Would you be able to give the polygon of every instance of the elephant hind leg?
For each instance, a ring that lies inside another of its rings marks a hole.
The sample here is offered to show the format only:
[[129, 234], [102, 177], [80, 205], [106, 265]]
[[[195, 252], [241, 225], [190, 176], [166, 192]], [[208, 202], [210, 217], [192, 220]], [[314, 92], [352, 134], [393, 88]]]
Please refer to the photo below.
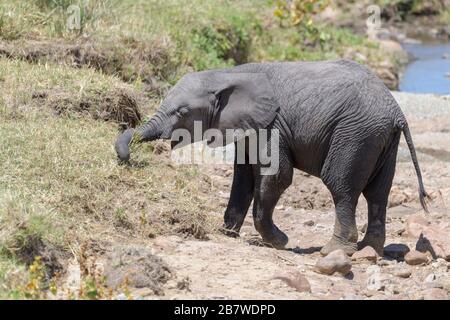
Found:
[[368, 223], [366, 233], [362, 241], [357, 246], [361, 249], [367, 246], [373, 247], [379, 255], [383, 256], [383, 251], [386, 235], [386, 226], [385, 226], [387, 202], [395, 172], [398, 143], [399, 137], [395, 137], [388, 154], [385, 156], [385, 160], [379, 170], [363, 191], [363, 194], [367, 201], [368, 207]]
[[321, 250], [321, 254], [326, 255], [335, 250], [342, 249], [349, 255], [353, 254], [357, 249], [357, 242], [358, 234], [356, 224], [355, 212], [359, 196], [366, 185], [370, 176], [374, 169], [381, 151], [372, 144], [362, 141], [346, 141], [339, 138], [339, 142], [331, 145], [329, 154], [326, 159], [321, 174], [321, 178], [331, 193], [335, 206], [336, 216], [334, 230], [332, 238]]

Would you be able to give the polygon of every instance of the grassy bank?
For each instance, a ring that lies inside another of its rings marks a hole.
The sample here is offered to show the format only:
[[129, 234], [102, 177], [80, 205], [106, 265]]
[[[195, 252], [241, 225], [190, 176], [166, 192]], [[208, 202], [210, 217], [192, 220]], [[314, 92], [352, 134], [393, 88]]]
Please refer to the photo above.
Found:
[[[118, 166], [113, 145], [118, 129], [117, 122], [98, 119], [91, 115], [103, 112], [92, 107], [90, 112], [73, 112], [55, 113], [52, 93], [42, 97], [34, 93], [63, 88], [65, 99], [56, 104], [77, 106], [81, 95], [93, 99], [107, 92], [122, 90], [135, 91], [134, 87], [121, 83], [117, 78], [100, 75], [90, 69], [76, 69], [53, 65], [36, 65], [21, 61], [0, 59], [0, 76], [2, 87], [2, 96], [0, 100], [0, 135], [2, 139], [0, 150], [0, 295], [4, 297], [26, 294], [28, 277], [25, 267], [32, 264], [35, 256], [41, 256], [46, 269], [47, 280], [63, 269], [64, 260], [77, 254], [82, 243], [89, 240], [117, 242], [124, 238], [132, 242], [162, 234], [173, 233], [203, 239], [215, 229], [217, 220], [207, 213], [213, 211], [212, 199], [206, 199], [204, 191], [212, 188], [207, 177], [202, 175], [195, 167], [172, 167], [168, 159], [167, 146], [163, 143], [150, 144], [137, 151], [133, 168]], [[22, 270], [19, 276], [14, 276], [17, 270]]]
[[[64, 271], [68, 259], [79, 258], [84, 244], [94, 240], [108, 243], [137, 242], [162, 234], [175, 234], [202, 239], [217, 231], [223, 207], [212, 194], [219, 192], [209, 178], [195, 166], [174, 167], [169, 160], [168, 146], [160, 141], [146, 145], [133, 153], [133, 167], [118, 166], [113, 144], [120, 128], [136, 125], [157, 107], [160, 98], [174, 82], [186, 72], [235, 65], [251, 61], [334, 59], [340, 57], [351, 58], [375, 68], [386, 63], [393, 65], [396, 59], [382, 51], [377, 44], [344, 28], [339, 29], [319, 21], [305, 29], [305, 25], [294, 25], [274, 15], [275, 1], [199, 0], [101, 0], [88, 2], [64, 0], [0, 0], [0, 209], [0, 297], [39, 298], [52, 287], [52, 280]], [[80, 9], [80, 28], [69, 29], [67, 23], [73, 14]]]

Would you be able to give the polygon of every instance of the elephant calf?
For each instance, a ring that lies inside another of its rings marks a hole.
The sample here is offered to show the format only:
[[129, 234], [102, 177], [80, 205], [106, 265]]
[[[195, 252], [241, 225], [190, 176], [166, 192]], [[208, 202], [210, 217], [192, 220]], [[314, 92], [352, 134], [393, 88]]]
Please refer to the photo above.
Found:
[[252, 63], [230, 68], [191, 73], [184, 76], [170, 91], [153, 117], [141, 127], [125, 131], [116, 141], [116, 150], [121, 161], [129, 161], [129, 143], [171, 138], [175, 129], [185, 128], [192, 133], [195, 121], [201, 121], [203, 131], [212, 128], [224, 131], [228, 129], [260, 129], [279, 130], [279, 167], [276, 173], [271, 175], [261, 175], [262, 163], [240, 163], [235, 160], [233, 181], [229, 202], [224, 217], [224, 228], [230, 232], [238, 234], [252, 200], [254, 224], [264, 241], [276, 248], [284, 248], [289, 238], [277, 228], [272, 219], [274, 208], [284, 190], [291, 184], [294, 168], [298, 169], [320, 178], [330, 191], [335, 205], [336, 219], [332, 238], [322, 249], [322, 255], [341, 248], [350, 255], [358, 249], [355, 210], [359, 196], [363, 194], [368, 204], [368, 227], [364, 238], [359, 244], [359, 248], [369, 245], [382, 254], [385, 238], [385, 222], [387, 202], [395, 171], [397, 150], [401, 133], [405, 136], [419, 182], [419, 196], [422, 207], [426, 210], [425, 200], [426, 196], [414, 147], [405, 117], [400, 108], [382, 81], [366, 68], [354, 62], [346, 60], [315, 62]]

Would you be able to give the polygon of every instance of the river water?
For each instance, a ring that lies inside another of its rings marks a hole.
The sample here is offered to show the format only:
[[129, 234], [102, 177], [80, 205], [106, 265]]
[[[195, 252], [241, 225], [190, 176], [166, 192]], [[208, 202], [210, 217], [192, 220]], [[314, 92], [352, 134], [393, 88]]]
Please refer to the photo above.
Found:
[[414, 59], [406, 68], [404, 73], [400, 81], [399, 90], [404, 92], [427, 93], [432, 93], [444, 95], [450, 94], [450, 44], [403, 44], [403, 48], [408, 52], [413, 55]]

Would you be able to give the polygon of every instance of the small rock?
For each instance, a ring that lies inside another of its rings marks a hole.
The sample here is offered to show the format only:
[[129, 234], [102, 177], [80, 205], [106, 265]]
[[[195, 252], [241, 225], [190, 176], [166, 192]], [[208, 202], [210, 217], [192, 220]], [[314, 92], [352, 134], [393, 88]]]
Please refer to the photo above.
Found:
[[424, 264], [428, 262], [428, 258], [427, 255], [421, 252], [414, 250], [412, 250], [405, 255], [404, 259], [407, 264], [412, 265], [417, 265]]
[[395, 276], [402, 278], [408, 278], [410, 277], [412, 273], [410, 269], [406, 269], [406, 268], [404, 269], [396, 270], [394, 273]]
[[423, 229], [423, 231], [420, 235], [419, 239], [416, 244], [416, 250], [422, 252], [428, 252], [432, 255], [433, 259], [442, 258], [450, 262], [450, 243], [448, 235], [448, 231], [440, 228], [436, 226], [430, 226]]
[[339, 249], [332, 252], [325, 257], [318, 260], [315, 266], [314, 271], [327, 275], [331, 275], [337, 272], [341, 273], [343, 275], [347, 275], [350, 271], [352, 267], [351, 260], [343, 250]]
[[390, 244], [384, 248], [384, 255], [394, 259], [402, 259], [410, 250], [408, 246], [403, 244]]
[[371, 262], [376, 262], [378, 257], [378, 255], [374, 249], [370, 246], [366, 246], [361, 250], [356, 252], [352, 255], [351, 259], [357, 261], [363, 260], [367, 260]]
[[448, 53], [444, 53], [442, 56], [443, 59], [450, 59], [450, 54]]
[[309, 221], [306, 221], [302, 224], [305, 226], [314, 226], [315, 224], [316, 223], [312, 220], [307, 220]]
[[281, 280], [287, 284], [289, 286], [295, 289], [299, 292], [306, 292], [310, 293], [311, 291], [311, 286], [309, 282], [305, 276], [298, 272], [297, 272], [287, 275], [282, 275], [273, 277], [272, 279], [277, 279]]
[[449, 300], [449, 296], [446, 290], [438, 288], [430, 288], [432, 289], [428, 289], [422, 292], [424, 300]]

